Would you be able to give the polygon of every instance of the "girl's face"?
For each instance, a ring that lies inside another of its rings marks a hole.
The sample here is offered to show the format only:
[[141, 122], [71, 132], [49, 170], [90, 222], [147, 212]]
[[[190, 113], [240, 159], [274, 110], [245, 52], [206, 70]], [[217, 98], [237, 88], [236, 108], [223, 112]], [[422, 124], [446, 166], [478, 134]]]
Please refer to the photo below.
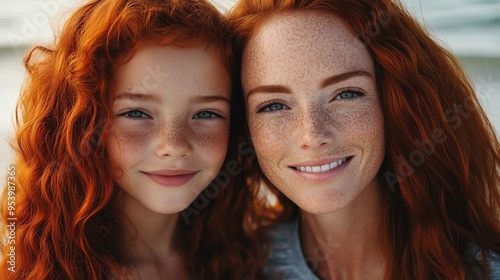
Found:
[[122, 171], [117, 182], [124, 191], [125, 203], [131, 203], [158, 213], [169, 214], [183, 211], [215, 177], [223, 164], [227, 149], [229, 130], [230, 102], [231, 83], [228, 71], [214, 56], [203, 48], [192, 48], [188, 49], [153, 45], [139, 48], [128, 62], [116, 69], [113, 81], [114, 100], [112, 105], [113, 119], [111, 123], [111, 133], [107, 146], [111, 160], [119, 165]]
[[291, 14], [282, 14], [270, 18], [247, 44], [243, 57], [242, 79], [252, 140], [262, 169], [271, 182], [302, 209], [311, 213], [330, 213], [353, 204], [363, 191], [377, 185], [376, 176], [385, 155], [383, 117], [376, 87], [376, 80], [373, 61], [364, 45], [346, 28], [341, 20], [333, 16], [315, 12], [296, 12]]

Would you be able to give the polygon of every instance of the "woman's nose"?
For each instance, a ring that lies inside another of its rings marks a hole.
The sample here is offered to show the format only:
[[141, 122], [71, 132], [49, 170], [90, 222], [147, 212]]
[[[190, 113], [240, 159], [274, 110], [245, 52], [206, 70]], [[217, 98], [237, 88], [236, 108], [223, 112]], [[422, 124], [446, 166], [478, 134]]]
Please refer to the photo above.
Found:
[[334, 124], [330, 115], [325, 109], [318, 106], [312, 106], [301, 111], [297, 121], [297, 128], [296, 130], [299, 135], [299, 145], [303, 148], [315, 148], [326, 145], [332, 142], [333, 138], [333, 128]]

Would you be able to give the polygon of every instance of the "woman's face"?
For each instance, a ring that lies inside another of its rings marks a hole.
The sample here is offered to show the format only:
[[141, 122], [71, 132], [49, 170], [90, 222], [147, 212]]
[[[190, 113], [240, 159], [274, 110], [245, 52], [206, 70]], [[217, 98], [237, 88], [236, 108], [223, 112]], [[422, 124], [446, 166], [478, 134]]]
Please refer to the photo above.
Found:
[[346, 27], [339, 18], [318, 12], [295, 12], [290, 14], [280, 14], [269, 19], [249, 41], [243, 54], [242, 69], [242, 79], [250, 131], [259, 162], [265, 174], [275, 186], [302, 209], [311, 213], [330, 213], [350, 205], [367, 189], [377, 187], [376, 176], [385, 155], [383, 117], [376, 86], [376, 80], [373, 61], [366, 48]]
[[139, 48], [128, 62], [118, 68], [113, 77], [114, 100], [112, 105], [113, 119], [111, 123], [111, 134], [107, 146], [111, 160], [121, 166], [122, 175], [117, 181], [124, 191], [125, 207], [138, 207], [165, 214], [176, 213], [186, 208], [212, 180], [218, 174], [226, 155], [229, 131], [230, 101], [231, 86], [229, 73], [217, 59], [203, 48], [184, 49], [152, 45]]

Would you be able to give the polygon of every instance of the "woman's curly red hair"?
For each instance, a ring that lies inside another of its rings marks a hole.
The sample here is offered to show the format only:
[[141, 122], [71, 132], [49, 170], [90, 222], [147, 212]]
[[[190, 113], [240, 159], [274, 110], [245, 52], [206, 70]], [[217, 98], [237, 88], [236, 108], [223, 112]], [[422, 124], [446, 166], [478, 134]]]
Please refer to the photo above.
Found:
[[[29, 77], [21, 93], [17, 109], [17, 125], [14, 148], [16, 152], [16, 232], [15, 247], [16, 261], [15, 272], [8, 271], [8, 249], [11, 245], [4, 241], [1, 245], [0, 279], [107, 279], [124, 276], [126, 249], [123, 231], [127, 228], [116, 205], [117, 186], [111, 175], [106, 145], [110, 114], [112, 70], [122, 55], [132, 53], [140, 43], [147, 42], [184, 47], [207, 46], [231, 72], [233, 65], [231, 42], [232, 32], [224, 17], [206, 0], [171, 0], [167, 1], [147, 0], [91, 0], [74, 12], [67, 22], [54, 47], [35, 47], [24, 58]], [[260, 245], [250, 229], [250, 219], [243, 218], [245, 213], [252, 210], [249, 190], [245, 186], [244, 171], [231, 177], [230, 185], [194, 216], [190, 216], [190, 224], [179, 218], [186, 269], [194, 279], [233, 279], [252, 278], [260, 262]], [[2, 231], [6, 233], [7, 197], [4, 192], [2, 207]], [[230, 146], [227, 161], [237, 158], [236, 147]], [[232, 123], [231, 139], [237, 134], [239, 127]], [[243, 110], [233, 105], [231, 118]]]
[[[484, 253], [488, 250], [500, 251], [500, 173], [500, 146], [498, 136], [480, 105], [474, 89], [454, 56], [437, 44], [406, 10], [401, 3], [389, 0], [239, 0], [228, 16], [238, 35], [237, 52], [241, 55], [245, 45], [269, 18], [278, 14], [304, 10], [312, 10], [341, 17], [351, 31], [364, 43], [373, 58], [377, 72], [377, 80], [385, 122], [386, 156], [380, 174], [385, 183], [385, 211], [384, 244], [387, 267], [385, 279], [466, 279], [466, 267], [475, 266], [487, 273], [487, 267], [481, 263], [466, 259], [466, 252], [471, 244], [477, 245]], [[277, 196], [282, 215], [276, 218], [284, 220], [299, 209], [275, 188], [265, 177], [255, 161], [250, 168], [255, 174], [248, 179], [257, 189], [263, 182]]]

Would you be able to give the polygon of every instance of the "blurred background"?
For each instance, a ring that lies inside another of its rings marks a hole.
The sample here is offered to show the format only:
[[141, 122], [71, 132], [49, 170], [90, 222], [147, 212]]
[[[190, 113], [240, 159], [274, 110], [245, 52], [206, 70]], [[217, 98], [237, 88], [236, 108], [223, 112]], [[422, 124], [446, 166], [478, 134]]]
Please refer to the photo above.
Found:
[[[452, 51], [460, 60], [471, 78], [478, 92], [480, 99], [496, 128], [500, 133], [500, 0], [404, 0], [405, 5], [422, 23], [441, 44]], [[23, 55], [29, 47], [38, 44], [45, 44], [53, 42], [53, 34], [57, 32], [73, 9], [85, 1], [65, 0], [0, 0], [0, 112], [2, 116], [0, 122], [0, 190], [5, 186], [5, 179], [4, 175], [9, 165], [13, 163], [12, 154], [9, 142], [13, 134], [14, 110], [20, 88], [25, 77], [25, 73], [22, 63]], [[232, 6], [235, 0], [213, 0], [222, 10], [226, 10]]]

